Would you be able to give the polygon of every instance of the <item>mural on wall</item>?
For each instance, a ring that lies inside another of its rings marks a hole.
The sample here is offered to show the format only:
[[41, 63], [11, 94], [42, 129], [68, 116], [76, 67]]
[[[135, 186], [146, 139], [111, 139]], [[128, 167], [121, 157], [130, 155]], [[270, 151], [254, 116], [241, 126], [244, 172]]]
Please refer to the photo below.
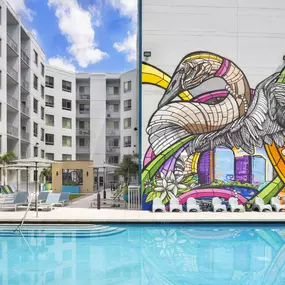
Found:
[[[143, 192], [143, 209], [150, 209], [154, 198], [160, 197], [166, 205], [172, 197], [178, 197], [180, 204], [185, 204], [188, 198], [194, 197], [207, 206], [215, 196], [227, 200], [231, 197], [237, 197], [240, 203], [245, 203], [258, 196], [269, 202], [272, 197], [284, 195], [285, 171], [285, 69], [269, 76], [252, 89], [244, 73], [235, 63], [221, 56], [208, 52], [195, 52], [184, 56], [171, 77], [158, 68], [143, 62], [142, 71], [142, 83], [154, 85], [165, 90], [155, 112], [149, 120], [146, 131], [148, 135], [149, 147], [145, 154], [143, 162], [142, 184]], [[217, 88], [202, 94], [194, 95], [190, 91], [200, 86], [207, 80], [218, 78], [224, 81], [224, 89]]]

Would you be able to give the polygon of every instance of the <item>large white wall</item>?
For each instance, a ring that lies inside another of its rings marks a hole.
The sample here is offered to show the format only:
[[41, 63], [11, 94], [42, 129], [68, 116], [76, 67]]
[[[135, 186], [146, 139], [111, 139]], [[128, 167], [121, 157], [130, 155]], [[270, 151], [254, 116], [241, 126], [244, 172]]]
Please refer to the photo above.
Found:
[[[171, 75], [180, 61], [186, 54], [196, 51], [207, 51], [216, 53], [233, 61], [244, 71], [253, 89], [258, 83], [282, 67], [285, 51], [285, 0], [250, 0], [199, 0], [143, 0], [142, 5], [142, 52], [151, 51], [153, 56], [147, 61]], [[158, 102], [163, 94], [163, 90], [149, 85], [143, 85], [143, 155], [148, 146], [148, 137], [145, 132], [150, 117], [157, 107]]]

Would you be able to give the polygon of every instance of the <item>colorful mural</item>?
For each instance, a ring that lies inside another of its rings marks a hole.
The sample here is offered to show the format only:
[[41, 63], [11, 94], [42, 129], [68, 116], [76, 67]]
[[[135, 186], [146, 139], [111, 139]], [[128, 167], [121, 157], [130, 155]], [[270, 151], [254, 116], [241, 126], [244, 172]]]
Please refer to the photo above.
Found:
[[[208, 52], [194, 52], [185, 56], [178, 65], [172, 76], [170, 76], [158, 68], [147, 63], [143, 62], [142, 71], [142, 83], [154, 85], [165, 90], [156, 110], [149, 120], [146, 132], [148, 136], [149, 147], [144, 156], [142, 177], [143, 195], [143, 209], [150, 209], [154, 198], [160, 197], [166, 205], [172, 197], [177, 197], [182, 205], [190, 197], [198, 198], [203, 204], [210, 203], [212, 197], [216, 196], [226, 200], [232, 197], [237, 197], [240, 203], [251, 201], [257, 196], [262, 197], [267, 203], [273, 197], [283, 192], [285, 180], [285, 147], [284, 143], [285, 131], [285, 69], [270, 76], [261, 82], [255, 89], [251, 89], [248, 80], [243, 72], [235, 63], [221, 56]], [[202, 94], [193, 95], [190, 91], [200, 86], [205, 82], [219, 77], [225, 84], [224, 89], [214, 89]]]

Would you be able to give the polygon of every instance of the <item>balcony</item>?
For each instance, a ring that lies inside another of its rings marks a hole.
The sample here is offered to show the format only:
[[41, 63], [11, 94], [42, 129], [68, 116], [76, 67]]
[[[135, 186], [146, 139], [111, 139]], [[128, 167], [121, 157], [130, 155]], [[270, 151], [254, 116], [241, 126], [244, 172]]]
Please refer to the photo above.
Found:
[[107, 112], [106, 118], [109, 119], [119, 119], [120, 117], [120, 113], [118, 112]]
[[22, 48], [21, 51], [21, 58], [24, 63], [29, 67], [30, 59], [27, 54]]
[[7, 127], [7, 134], [10, 136], [16, 137], [17, 139], [18, 135], [18, 128], [10, 124], [8, 124]]
[[18, 54], [18, 44], [13, 40], [11, 35], [7, 34], [7, 43], [12, 50]]
[[106, 149], [106, 153], [111, 154], [120, 154], [120, 147], [116, 146], [108, 146]]
[[90, 117], [90, 110], [88, 109], [84, 109], [86, 110], [78, 110], [77, 112], [77, 116], [80, 117]]
[[27, 116], [29, 116], [29, 109], [25, 104], [21, 103], [21, 113]]
[[23, 77], [21, 79], [21, 86], [28, 91], [29, 91], [29, 83], [27, 79]]
[[90, 94], [77, 94], [77, 100], [90, 100]]
[[12, 67], [8, 65], [7, 66], [7, 73], [11, 78], [17, 82], [18, 82], [18, 72]]
[[76, 134], [79, 136], [89, 136], [90, 134], [90, 129], [83, 129], [77, 128], [76, 130]]
[[110, 95], [108, 93], [106, 97], [107, 101], [120, 101], [120, 95], [119, 94], [115, 95], [114, 94]]
[[87, 146], [77, 146], [76, 148], [76, 152], [79, 154], [90, 153], [90, 145], [85, 145]]
[[7, 94], [7, 104], [11, 107], [17, 110], [18, 110], [18, 100], [13, 97], [13, 96], [8, 93]]
[[120, 136], [120, 130], [118, 129], [107, 129], [106, 131], [106, 135], [109, 136]]
[[29, 133], [23, 130], [21, 130], [21, 139], [27, 141], [29, 141]]

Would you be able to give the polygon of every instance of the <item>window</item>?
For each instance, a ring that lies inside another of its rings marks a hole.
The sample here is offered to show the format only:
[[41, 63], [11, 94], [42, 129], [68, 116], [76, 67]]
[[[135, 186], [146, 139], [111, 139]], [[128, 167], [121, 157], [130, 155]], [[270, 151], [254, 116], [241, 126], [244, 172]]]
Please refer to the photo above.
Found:
[[79, 145], [80, 147], [84, 147], [85, 145], [85, 139], [83, 138], [79, 138]]
[[111, 164], [118, 164], [119, 162], [119, 156], [108, 156], [108, 163]]
[[62, 90], [64, 91], [71, 92], [72, 87], [72, 83], [68, 81], [62, 80]]
[[85, 104], [79, 104], [79, 113], [82, 114], [88, 114], [90, 110], [90, 106]]
[[112, 139], [108, 140], [108, 146], [111, 147], [119, 147], [119, 139], [117, 138]]
[[119, 110], [119, 104], [115, 104], [114, 106], [113, 104], [113, 108], [114, 112], [119, 112], [120, 108]]
[[41, 106], [41, 119], [44, 120], [44, 107]]
[[46, 153], [45, 156], [46, 154], [46, 159], [54, 161], [54, 154], [52, 153]]
[[37, 137], [38, 135], [38, 124], [34, 122], [33, 127], [34, 136]]
[[114, 87], [114, 95], [119, 95], [119, 87], [115, 86], [117, 87]]
[[54, 97], [49, 95], [46, 95], [45, 98], [45, 106], [50, 107], [54, 107]]
[[52, 115], [46, 114], [45, 119], [46, 119], [45, 122], [46, 120], [46, 125], [49, 126], [54, 126], [54, 115]]
[[131, 81], [127, 81], [129, 82], [124, 82], [124, 93], [131, 91]]
[[107, 89], [107, 94], [110, 95], [119, 95], [119, 87], [115, 86], [108, 86]]
[[34, 146], [34, 157], [38, 157], [38, 147]]
[[128, 129], [131, 128], [131, 118], [125, 118], [124, 121], [124, 129]]
[[124, 138], [124, 147], [131, 147], [131, 136], [127, 136], [125, 137]]
[[2, 39], [0, 37], [0, 57], [2, 57]]
[[85, 127], [85, 121], [79, 121], [79, 127], [80, 129], [84, 129]]
[[90, 95], [90, 87], [88, 86], [79, 86], [79, 94], [82, 95]]
[[41, 65], [41, 74], [44, 78], [45, 68], [43, 64], [42, 62]]
[[45, 154], [44, 150], [41, 150], [41, 158], [44, 159], [45, 155]]
[[73, 146], [72, 145], [72, 138], [69, 136], [62, 136], [62, 146], [69, 147]]
[[127, 100], [125, 100], [124, 103], [124, 111], [128, 111], [131, 110], [131, 99]]
[[34, 49], [33, 53], [34, 51], [34, 62], [37, 66], [38, 64], [38, 54]]
[[62, 109], [65, 110], [71, 111], [71, 100], [63, 99], [62, 100]]
[[44, 87], [45, 86], [41, 85], [41, 96], [44, 100]]
[[0, 25], [2, 25], [2, 6], [0, 6]]
[[37, 91], [38, 89], [38, 78], [34, 73], [34, 83], [33, 81], [34, 87]]
[[2, 89], [2, 71], [0, 69], [0, 89]]
[[41, 141], [44, 141], [44, 138], [45, 132], [43, 128], [41, 128]]
[[2, 121], [2, 103], [0, 101], [0, 121]]
[[62, 120], [62, 128], [71, 129], [72, 127], [72, 120], [69, 118], [67, 118], [63, 117]]
[[37, 101], [34, 97], [33, 103], [33, 107], [34, 113], [38, 113], [38, 99]]
[[68, 154], [62, 154], [62, 160], [64, 161], [68, 160], [72, 160], [72, 155]]
[[45, 144], [48, 145], [54, 145], [54, 134], [49, 134], [45, 133], [47, 134], [44, 136], [46, 136], [46, 140]]
[[50, 76], [46, 76], [46, 87], [53, 88], [54, 88], [54, 78]]

